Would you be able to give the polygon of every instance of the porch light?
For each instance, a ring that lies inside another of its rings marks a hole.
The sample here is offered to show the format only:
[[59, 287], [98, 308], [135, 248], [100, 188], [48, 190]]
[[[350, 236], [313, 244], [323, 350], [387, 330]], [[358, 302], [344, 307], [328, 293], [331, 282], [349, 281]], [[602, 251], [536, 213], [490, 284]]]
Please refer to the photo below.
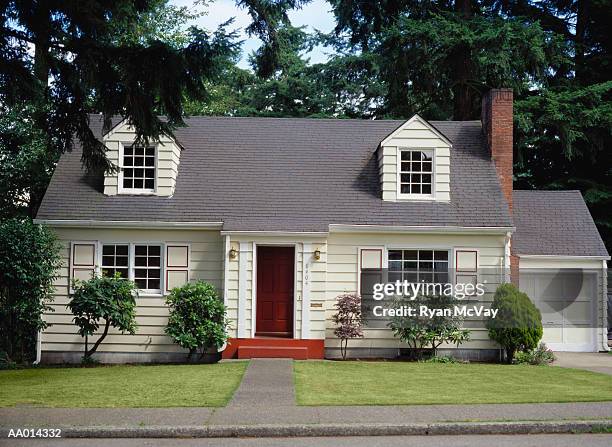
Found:
[[318, 261], [319, 259], [320, 261], [321, 255], [321, 251], [318, 249], [317, 248], [314, 252], [314, 259]]
[[238, 251], [234, 248], [231, 248], [229, 252], [229, 258], [232, 259], [236, 259], [238, 255]]

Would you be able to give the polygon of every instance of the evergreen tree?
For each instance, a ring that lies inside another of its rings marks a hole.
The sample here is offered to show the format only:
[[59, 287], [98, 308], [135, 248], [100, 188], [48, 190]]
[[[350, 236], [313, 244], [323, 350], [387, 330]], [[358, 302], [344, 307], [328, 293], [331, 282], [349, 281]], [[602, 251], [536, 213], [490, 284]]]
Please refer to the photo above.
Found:
[[[9, 107], [24, 101], [34, 104], [39, 111], [35, 119], [36, 127], [49, 137], [49, 149], [61, 152], [70, 148], [75, 135], [83, 145], [83, 162], [88, 169], [113, 169], [106, 158], [104, 145], [96, 139], [89, 127], [88, 112], [103, 113], [105, 128], [110, 128], [112, 115], [121, 115], [135, 126], [139, 139], [155, 139], [161, 134], [172, 135], [173, 129], [182, 124], [184, 95], [202, 99], [206, 97], [205, 81], [217, 75], [220, 63], [235, 51], [234, 37], [222, 28], [211, 34], [196, 28], [190, 28], [184, 39], [170, 42], [157, 36], [144, 37], [141, 27], [144, 16], [165, 3], [158, 0], [63, 0], [59, 1], [37, 0], [25, 2], [13, 0], [1, 2], [0, 51], [3, 55], [0, 64], [0, 101]], [[120, 32], [134, 30], [132, 35]], [[167, 119], [157, 118], [163, 113]]]

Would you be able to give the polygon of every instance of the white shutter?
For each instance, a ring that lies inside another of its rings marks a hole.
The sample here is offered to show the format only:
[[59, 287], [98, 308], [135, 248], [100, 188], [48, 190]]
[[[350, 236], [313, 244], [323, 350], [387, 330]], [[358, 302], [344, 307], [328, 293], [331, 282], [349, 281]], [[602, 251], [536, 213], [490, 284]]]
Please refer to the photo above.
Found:
[[170, 292], [173, 288], [181, 286], [187, 283], [189, 280], [190, 248], [189, 244], [184, 244], [166, 243], [165, 270], [165, 291]]
[[72, 280], [81, 280], [85, 281], [91, 279], [94, 275], [96, 271], [96, 265], [97, 255], [96, 251], [98, 243], [94, 241], [82, 241], [77, 242], [71, 242], [70, 251], [70, 289], [72, 292]]
[[455, 249], [455, 282], [458, 284], [471, 284], [475, 285], [478, 281], [478, 273], [479, 257], [478, 250], [474, 249], [466, 249], [463, 248], [459, 249]]
[[368, 283], [376, 282], [381, 283], [383, 282], [383, 269], [385, 266], [385, 261], [383, 257], [385, 252], [384, 247], [358, 247], [358, 288], [357, 293], [363, 297], [368, 298], [371, 293], [369, 290], [363, 290], [362, 277], [365, 269], [368, 281]]

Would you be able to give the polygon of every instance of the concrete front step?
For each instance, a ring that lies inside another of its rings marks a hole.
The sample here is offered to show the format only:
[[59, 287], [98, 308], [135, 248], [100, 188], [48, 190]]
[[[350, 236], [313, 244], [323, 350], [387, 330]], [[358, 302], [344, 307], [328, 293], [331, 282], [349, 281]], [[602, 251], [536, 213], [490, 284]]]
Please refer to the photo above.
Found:
[[285, 358], [297, 360], [304, 360], [308, 359], [308, 347], [291, 347], [271, 346], [267, 346], [240, 346], [238, 349], [238, 359], [265, 358]]

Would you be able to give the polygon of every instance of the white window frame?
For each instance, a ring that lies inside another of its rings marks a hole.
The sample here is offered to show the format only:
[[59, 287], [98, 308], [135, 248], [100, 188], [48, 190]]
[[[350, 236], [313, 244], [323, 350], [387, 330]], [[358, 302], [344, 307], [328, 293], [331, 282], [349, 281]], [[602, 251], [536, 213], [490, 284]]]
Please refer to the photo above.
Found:
[[[396, 187], [397, 195], [398, 199], [413, 200], [435, 200], [436, 170], [436, 152], [435, 148], [398, 147], [396, 158]], [[423, 152], [431, 155], [432, 163], [431, 180], [431, 194], [424, 194], [402, 193], [401, 188], [401, 157], [403, 152]]]
[[165, 289], [165, 243], [157, 241], [142, 241], [130, 242], [123, 240], [110, 240], [106, 241], [99, 241], [97, 247], [97, 263], [99, 275], [101, 273], [103, 245], [128, 245], [128, 278], [130, 281], [134, 281], [135, 258], [135, 245], [155, 245], [160, 246], [160, 289], [138, 289], [140, 297], [157, 297], [162, 296]]
[[121, 142], [119, 145], [119, 162], [118, 185], [117, 184], [118, 194], [141, 195], [156, 195], [158, 188], [158, 183], [159, 179], [158, 174], [158, 162], [159, 148], [157, 144], [153, 144], [146, 147], [153, 147], [155, 152], [154, 158], [155, 162], [154, 164], [155, 178], [155, 186], [153, 189], [137, 188], [123, 188], [124, 172], [125, 167], [124, 164], [124, 151], [126, 146], [135, 146], [135, 143], [129, 143]]
[[[127, 268], [128, 272], [128, 280], [130, 276], [130, 259], [132, 247], [131, 248], [130, 243], [124, 242], [123, 243], [119, 242], [115, 243], [116, 242], [100, 242], [98, 247], [98, 260], [97, 264], [99, 265], [99, 274], [102, 275], [104, 267], [103, 258], [103, 247], [106, 245], [114, 245], [112, 246], [124, 245], [128, 247], [128, 264]], [[116, 254], [115, 257], [116, 259]]]
[[145, 241], [141, 242], [135, 242], [130, 245], [130, 280], [135, 282], [135, 269], [142, 268], [135, 265], [135, 247], [143, 245], [150, 246], [158, 246], [160, 249], [160, 278], [159, 276], [160, 285], [160, 289], [138, 289], [140, 294], [145, 296], [149, 295], [156, 296], [162, 296], [165, 289], [165, 244], [160, 242], [154, 242]]
[[[447, 269], [448, 281], [450, 284], [453, 280], [454, 262], [453, 258], [454, 252], [453, 248], [445, 247], [416, 247], [394, 246], [388, 246], [386, 252], [386, 256], [387, 268], [389, 273], [394, 272], [398, 272], [395, 270], [391, 270], [389, 266], [390, 258], [389, 260], [390, 251], [430, 251], [434, 252], [432, 262], [435, 262], [435, 252], [447, 252]], [[419, 263], [417, 260], [417, 274], [419, 271]], [[403, 265], [401, 272], [404, 272]], [[403, 254], [402, 256], [402, 263], [403, 261]]]

